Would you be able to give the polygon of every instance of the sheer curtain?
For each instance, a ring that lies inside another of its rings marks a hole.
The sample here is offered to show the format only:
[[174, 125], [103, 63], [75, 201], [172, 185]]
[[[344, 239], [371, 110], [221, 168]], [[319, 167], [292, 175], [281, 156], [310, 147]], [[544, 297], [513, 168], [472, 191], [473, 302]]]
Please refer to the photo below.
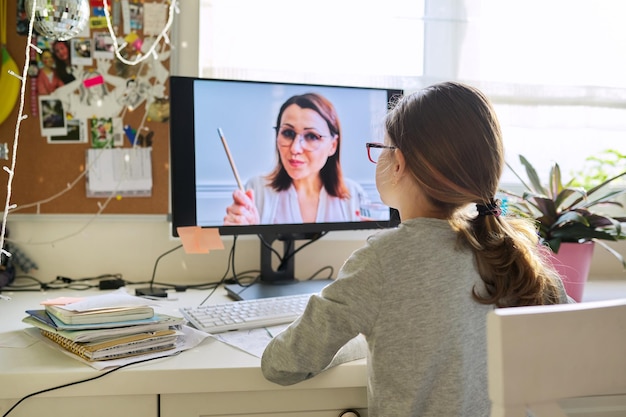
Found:
[[199, 60], [201, 76], [206, 77], [285, 81], [394, 87], [402, 84], [402, 78], [419, 77], [422, 71], [423, 52], [423, 2], [411, 0], [320, 0], [314, 1], [270, 0], [200, 0], [201, 18]]
[[[199, 75], [203, 77], [393, 87], [412, 91], [437, 81], [455, 79], [475, 85], [487, 93], [494, 102], [502, 123], [508, 162], [520, 170], [517, 155], [522, 154], [536, 164], [544, 177], [552, 160], [560, 164], [565, 177], [582, 166], [587, 157], [609, 149], [626, 150], [626, 27], [621, 20], [626, 13], [626, 2], [620, 0], [319, 0], [314, 2], [286, 0], [199, 0]], [[510, 172], [506, 172], [502, 182], [518, 182]]]
[[[467, 80], [480, 86], [494, 101], [503, 126], [508, 161], [520, 171], [517, 155], [523, 154], [536, 164], [545, 179], [550, 164], [554, 161], [560, 163], [565, 179], [584, 166], [586, 158], [612, 148], [626, 154], [626, 29], [622, 18], [626, 11], [626, 3], [619, 0], [527, 0], [523, 1], [501, 0], [469, 0], [464, 2], [467, 8], [466, 27], [459, 56], [458, 78]], [[505, 173], [504, 181], [516, 181], [510, 173]], [[626, 159], [621, 165], [621, 171], [626, 170]]]

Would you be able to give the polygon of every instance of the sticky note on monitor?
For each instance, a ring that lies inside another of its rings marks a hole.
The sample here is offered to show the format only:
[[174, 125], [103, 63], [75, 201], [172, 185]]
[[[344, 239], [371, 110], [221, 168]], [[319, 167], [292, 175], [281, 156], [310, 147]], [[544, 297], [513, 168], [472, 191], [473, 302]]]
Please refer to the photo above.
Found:
[[182, 242], [184, 251], [190, 254], [205, 254], [210, 252], [210, 250], [221, 249], [225, 249], [217, 228], [202, 228], [198, 226], [190, 226], [188, 227], [178, 227], [177, 231]]

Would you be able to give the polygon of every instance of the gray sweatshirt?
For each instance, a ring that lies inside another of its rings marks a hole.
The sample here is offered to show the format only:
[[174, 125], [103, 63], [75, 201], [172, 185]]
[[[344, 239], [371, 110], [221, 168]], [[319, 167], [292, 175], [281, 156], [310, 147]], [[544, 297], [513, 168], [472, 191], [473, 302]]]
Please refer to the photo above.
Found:
[[[286, 330], [271, 341], [263, 354], [262, 371], [267, 379], [282, 385], [293, 384], [312, 377], [325, 369], [344, 361], [367, 355], [368, 377], [368, 416], [472, 417], [489, 416], [490, 406], [487, 389], [486, 315], [494, 307], [480, 304], [472, 299], [472, 289], [483, 292], [484, 286], [474, 266], [473, 253], [468, 249], [457, 249], [456, 234], [445, 220], [419, 218], [403, 222], [398, 228], [382, 231], [369, 238], [366, 245], [352, 254], [340, 270], [337, 280], [311, 299], [303, 315]], [[365, 336], [367, 347], [362, 351], [354, 350], [359, 338], [344, 347], [346, 343], [361, 334]], [[563, 303], [568, 301], [563, 291]]]

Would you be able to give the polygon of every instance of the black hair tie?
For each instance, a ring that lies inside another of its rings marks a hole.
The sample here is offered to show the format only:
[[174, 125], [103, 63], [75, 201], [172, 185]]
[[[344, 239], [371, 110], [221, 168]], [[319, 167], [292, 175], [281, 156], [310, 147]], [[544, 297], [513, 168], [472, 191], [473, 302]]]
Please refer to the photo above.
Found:
[[499, 217], [502, 213], [502, 210], [500, 206], [501, 201], [496, 199], [491, 199], [490, 203], [484, 204], [476, 204], [476, 208], [479, 216], [495, 215], [495, 217]]

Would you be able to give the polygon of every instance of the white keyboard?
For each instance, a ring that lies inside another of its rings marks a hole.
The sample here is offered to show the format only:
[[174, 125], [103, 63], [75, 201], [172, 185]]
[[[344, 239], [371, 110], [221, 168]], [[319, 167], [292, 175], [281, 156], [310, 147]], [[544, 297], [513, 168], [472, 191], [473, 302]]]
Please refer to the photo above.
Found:
[[181, 308], [180, 312], [195, 328], [210, 333], [217, 333], [234, 330], [252, 329], [281, 324], [290, 323], [300, 316], [304, 310], [311, 294], [295, 295], [256, 299], [193, 307]]

